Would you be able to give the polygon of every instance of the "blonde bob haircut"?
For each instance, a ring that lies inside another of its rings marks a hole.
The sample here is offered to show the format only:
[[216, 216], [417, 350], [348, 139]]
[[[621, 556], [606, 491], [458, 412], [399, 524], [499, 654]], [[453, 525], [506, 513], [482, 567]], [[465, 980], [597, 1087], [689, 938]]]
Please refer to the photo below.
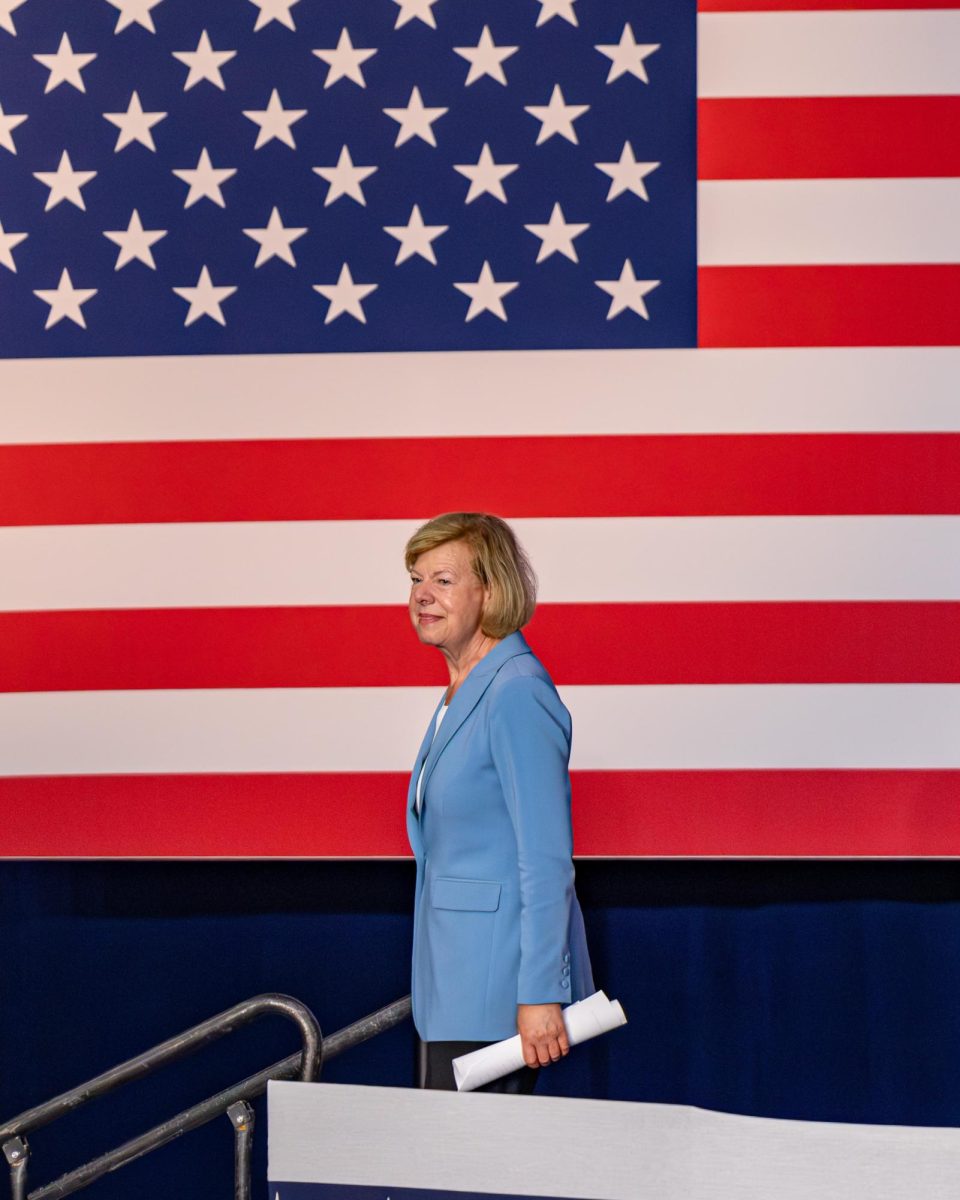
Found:
[[473, 553], [472, 568], [484, 587], [490, 589], [491, 597], [482, 612], [481, 631], [488, 637], [502, 638], [526, 625], [532, 617], [536, 603], [537, 579], [529, 560], [509, 525], [499, 517], [483, 513], [454, 512], [439, 515], [421, 526], [408, 541], [405, 548], [405, 564], [409, 572], [420, 555], [448, 542], [464, 541]]

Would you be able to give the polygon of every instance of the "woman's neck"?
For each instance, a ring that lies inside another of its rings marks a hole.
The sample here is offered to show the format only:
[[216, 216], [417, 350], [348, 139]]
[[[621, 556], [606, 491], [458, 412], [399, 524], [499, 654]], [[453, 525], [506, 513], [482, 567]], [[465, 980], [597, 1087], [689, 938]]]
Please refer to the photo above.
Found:
[[445, 700], [448, 704], [469, 673], [501, 639], [489, 637], [478, 630], [469, 643], [455, 651], [443, 647], [439, 647], [446, 660], [450, 676], [450, 683]]

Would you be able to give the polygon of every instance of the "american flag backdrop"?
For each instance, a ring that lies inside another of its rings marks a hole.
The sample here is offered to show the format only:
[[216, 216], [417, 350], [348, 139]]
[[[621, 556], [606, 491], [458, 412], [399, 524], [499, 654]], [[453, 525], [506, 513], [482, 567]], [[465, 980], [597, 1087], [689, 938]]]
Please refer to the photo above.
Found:
[[451, 508], [495, 511], [514, 523], [541, 577], [541, 604], [527, 634], [572, 709], [576, 847], [581, 855], [960, 855], [960, 4], [872, 0], [619, 0], [0, 0], [0, 853], [7, 855], [403, 855], [406, 778], [446, 671], [408, 627], [402, 544], [420, 521]]

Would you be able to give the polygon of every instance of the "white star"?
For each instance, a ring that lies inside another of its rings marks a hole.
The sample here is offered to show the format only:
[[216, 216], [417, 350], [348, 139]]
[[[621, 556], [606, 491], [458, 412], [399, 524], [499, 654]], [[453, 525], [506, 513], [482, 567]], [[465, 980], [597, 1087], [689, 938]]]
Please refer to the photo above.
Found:
[[660, 280], [637, 280], [630, 260], [626, 258], [619, 279], [613, 280], [595, 281], [595, 285], [612, 297], [611, 303], [607, 314], [607, 320], [612, 319], [627, 308], [648, 321], [649, 316], [643, 297], [659, 285]]
[[555, 202], [548, 224], [526, 224], [524, 228], [542, 241], [536, 260], [539, 263], [557, 251], [574, 262], [579, 262], [573, 240], [589, 228], [589, 224], [584, 223], [578, 224], [566, 222], [560, 204]]
[[273, 139], [278, 139], [295, 151], [296, 145], [290, 127], [305, 116], [308, 110], [283, 110], [277, 89], [273, 88], [266, 110], [245, 110], [242, 114], [260, 127], [255, 144], [255, 149], [259, 149]]
[[432, 28], [437, 29], [436, 20], [432, 12], [432, 7], [438, 0], [393, 0], [400, 8], [394, 28], [399, 28], [414, 19], [418, 19]]
[[468, 204], [483, 194], [489, 193], [505, 204], [507, 199], [502, 183], [503, 179], [518, 169], [518, 164], [497, 164], [494, 160], [488, 144], [484, 143], [477, 164], [463, 164], [454, 166], [455, 170], [470, 180], [470, 186], [464, 203]]
[[555, 85], [549, 102], [546, 106], [525, 106], [525, 110], [542, 123], [537, 139], [538, 146], [557, 133], [574, 144], [578, 144], [578, 139], [572, 123], [589, 110], [590, 105], [569, 105], [565, 103], [562, 91], [559, 85]]
[[208, 316], [225, 327], [226, 323], [222, 313], [221, 303], [237, 291], [237, 287], [228, 285], [217, 286], [213, 284], [208, 268], [205, 264], [201, 270], [197, 283], [193, 286], [174, 287], [172, 290], [183, 299], [188, 301], [190, 306], [183, 325], [188, 326], [203, 316]]
[[406, 108], [383, 108], [384, 113], [399, 123], [400, 127], [397, 134], [395, 148], [400, 146], [416, 135], [435, 147], [437, 143], [432, 128], [432, 123], [447, 113], [448, 109], [444, 107], [424, 107], [418, 86], [413, 86]]
[[88, 65], [98, 56], [94, 53], [74, 53], [68, 36], [65, 31], [55, 54], [33, 54], [34, 59], [42, 64], [50, 73], [44, 90], [45, 94], [65, 82], [69, 83], [79, 91], [85, 92], [85, 86], [81, 74], [82, 69]]
[[324, 323], [328, 324], [344, 313], [348, 313], [360, 322], [365, 324], [366, 320], [361, 303], [370, 293], [377, 289], [378, 284], [358, 284], [354, 282], [348, 264], [344, 262], [336, 284], [331, 285], [317, 284], [312, 288], [330, 302]]
[[273, 21], [277, 21], [290, 30], [297, 29], [289, 10], [300, 0], [250, 0], [259, 10], [254, 29], [255, 33]]
[[13, 154], [17, 153], [15, 144], [11, 132], [28, 119], [28, 114], [5, 114], [2, 105], [0, 105], [0, 145]]
[[0, 263], [15, 273], [16, 267], [12, 253], [13, 249], [24, 241], [29, 235], [24, 232], [6, 232], [0, 221]]
[[238, 172], [233, 168], [213, 168], [207, 148], [203, 147], [196, 167], [192, 169], [175, 169], [172, 173], [190, 186], [184, 205], [185, 210], [200, 199], [206, 197], [222, 208], [226, 206], [219, 186]]
[[48, 211], [64, 200], [68, 200], [80, 209], [85, 210], [85, 206], [80, 189], [96, 176], [97, 171], [77, 171], [73, 169], [68, 152], [63, 150], [56, 172], [33, 172], [34, 176], [51, 189], [44, 210]]
[[354, 48], [347, 28], [343, 26], [335, 49], [315, 49], [313, 54], [327, 64], [329, 69], [324, 85], [325, 90], [344, 77], [352, 81], [365, 88], [365, 81], [360, 66], [378, 52], [374, 48], [362, 49]]
[[485, 311], [491, 312], [502, 320], [508, 321], [502, 299], [518, 286], [517, 282], [499, 282], [495, 280], [488, 261], [484, 261], [479, 277], [475, 282], [455, 282], [454, 287], [469, 297], [471, 302], [464, 322], [468, 322]]
[[0, 0], [0, 27], [12, 35], [16, 37], [16, 31], [11, 14], [23, 4], [27, 1], [25, 0]]
[[437, 262], [432, 242], [449, 229], [447, 225], [425, 225], [418, 205], [414, 204], [406, 226], [387, 226], [383, 227], [386, 232], [400, 242], [394, 265], [398, 265], [415, 254], [419, 255], [435, 266]]
[[465, 83], [467, 87], [487, 74], [503, 85], [507, 86], [507, 80], [502, 65], [503, 61], [518, 51], [518, 46], [495, 46], [489, 27], [485, 24], [476, 47], [454, 47], [454, 52], [469, 62], [470, 66]]
[[163, 0], [106, 0], [110, 5], [120, 11], [114, 33], [118, 34], [131, 25], [136, 23], [155, 35], [156, 31], [151, 14], [151, 10], [159, 5]]
[[631, 143], [625, 140], [619, 161], [614, 162], [594, 163], [595, 167], [610, 177], [611, 182], [606, 199], [609, 202], [627, 190], [647, 202], [649, 198], [644, 181], [645, 177], [660, 166], [659, 162], [638, 162], [635, 158]]
[[574, 9], [575, 0], [538, 0], [541, 6], [536, 25], [538, 27], [555, 17], [561, 17], [573, 26], [577, 26], [578, 22]]
[[361, 186], [363, 181], [376, 172], [377, 166], [354, 166], [348, 147], [343, 144], [337, 163], [334, 167], [314, 167], [313, 171], [330, 184], [324, 203], [325, 208], [341, 196], [349, 196], [365, 207], [365, 199]]
[[167, 230], [144, 230], [138, 211], [134, 208], [126, 230], [103, 231], [103, 236], [120, 247], [114, 270], [118, 270], [136, 259], [155, 271], [156, 265], [150, 248], [167, 234]]
[[86, 324], [80, 307], [97, 293], [97, 289], [88, 289], [74, 288], [68, 270], [64, 268], [56, 289], [34, 289], [34, 294], [51, 307], [44, 328], [49, 329], [63, 319], [68, 318], [76, 324], [85, 329]]
[[292, 242], [301, 237], [308, 231], [306, 227], [296, 228], [283, 226], [277, 207], [275, 205], [265, 228], [244, 228], [243, 233], [260, 244], [255, 264], [257, 268], [276, 255], [291, 266], [297, 266], [291, 247]]
[[197, 83], [203, 80], [209, 81], [221, 90], [226, 90], [220, 68], [237, 55], [235, 50], [218, 51], [213, 49], [208, 33], [204, 28], [201, 34], [196, 49], [192, 51], [172, 52], [173, 56], [189, 68], [183, 91], [189, 90]]
[[660, 48], [660, 44], [636, 44], [631, 25], [625, 23], [619, 44], [604, 44], [595, 46], [596, 50], [611, 59], [611, 64], [606, 81], [608, 84], [625, 74], [630, 73], [645, 83], [649, 82], [644, 63], [645, 59]]
[[167, 116], [167, 112], [144, 112], [137, 91], [133, 91], [126, 112], [104, 113], [104, 118], [120, 129], [114, 151], [118, 152], [132, 142], [137, 141], [152, 151], [156, 151], [151, 129]]

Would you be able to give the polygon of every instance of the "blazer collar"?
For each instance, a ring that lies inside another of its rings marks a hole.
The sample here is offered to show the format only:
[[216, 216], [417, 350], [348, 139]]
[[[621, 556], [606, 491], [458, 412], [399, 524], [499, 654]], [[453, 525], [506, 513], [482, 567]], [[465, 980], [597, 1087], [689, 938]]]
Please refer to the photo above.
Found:
[[421, 786], [421, 813], [423, 808], [430, 777], [440, 755], [463, 723], [477, 705], [500, 668], [511, 658], [532, 652], [521, 632], [516, 631], [503, 639], [486, 654], [469, 673], [454, 695], [436, 737], [432, 737], [435, 721], [443, 700], [438, 705], [422, 745], [412, 780], [410, 807], [415, 805], [416, 781], [423, 765], [423, 776]]

